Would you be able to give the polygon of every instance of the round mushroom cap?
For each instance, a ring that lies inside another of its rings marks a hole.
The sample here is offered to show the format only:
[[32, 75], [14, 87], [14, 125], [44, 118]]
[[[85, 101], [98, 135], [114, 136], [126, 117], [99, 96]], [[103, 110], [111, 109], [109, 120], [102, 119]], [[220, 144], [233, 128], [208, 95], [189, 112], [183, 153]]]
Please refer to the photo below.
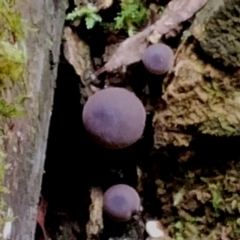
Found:
[[135, 189], [127, 185], [123, 184], [118, 184], [111, 187], [104, 193], [103, 202], [103, 208], [106, 213], [113, 219], [117, 221], [121, 221], [121, 222], [130, 220], [132, 218], [133, 214], [138, 212], [140, 209], [140, 198], [138, 194]]
[[137, 98], [135, 94], [125, 89], [121, 88], [114, 87], [101, 90], [97, 92], [89, 98], [84, 107], [82, 117], [84, 126], [87, 132], [91, 135], [93, 139], [101, 145], [107, 148], [116, 149], [127, 147], [131, 145], [137, 141], [142, 135], [145, 126], [146, 116], [145, 109], [141, 101]]
[[156, 44], [153, 44], [148, 47], [143, 55], [142, 60], [145, 67], [149, 72], [153, 74], [160, 75], [164, 74], [170, 70], [173, 66], [174, 56], [173, 50], [167, 45], [165, 44], [160, 43]]

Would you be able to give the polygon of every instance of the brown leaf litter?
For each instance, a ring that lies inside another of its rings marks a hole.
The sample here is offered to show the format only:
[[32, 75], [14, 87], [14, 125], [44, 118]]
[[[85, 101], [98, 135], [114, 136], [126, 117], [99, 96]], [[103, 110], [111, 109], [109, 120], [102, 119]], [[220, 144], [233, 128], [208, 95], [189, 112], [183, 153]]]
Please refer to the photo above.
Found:
[[47, 210], [48, 203], [46, 202], [42, 196], [41, 195], [38, 207], [37, 218], [37, 222], [41, 228], [43, 233], [44, 239], [44, 240], [48, 240], [49, 239], [49, 235], [45, 227], [45, 218]]

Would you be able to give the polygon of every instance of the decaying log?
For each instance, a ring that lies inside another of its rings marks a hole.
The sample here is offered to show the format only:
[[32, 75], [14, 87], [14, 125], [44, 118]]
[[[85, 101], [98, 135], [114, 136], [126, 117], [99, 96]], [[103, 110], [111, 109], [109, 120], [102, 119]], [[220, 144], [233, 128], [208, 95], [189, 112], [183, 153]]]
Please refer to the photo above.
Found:
[[239, 68], [240, 64], [239, 43], [239, 31], [240, 25], [239, 16], [240, 12], [239, 8], [240, 0], [233, 0], [228, 2], [213, 0], [209, 0], [205, 6], [197, 15], [191, 29], [192, 35], [184, 42], [180, 46], [176, 54], [174, 71], [165, 78], [164, 82], [165, 90], [162, 97], [165, 107], [155, 112], [154, 120], [155, 136], [155, 148], [168, 145], [183, 146], [188, 146], [193, 139], [195, 134], [206, 134], [214, 136], [240, 136], [240, 88], [239, 79], [240, 75]]

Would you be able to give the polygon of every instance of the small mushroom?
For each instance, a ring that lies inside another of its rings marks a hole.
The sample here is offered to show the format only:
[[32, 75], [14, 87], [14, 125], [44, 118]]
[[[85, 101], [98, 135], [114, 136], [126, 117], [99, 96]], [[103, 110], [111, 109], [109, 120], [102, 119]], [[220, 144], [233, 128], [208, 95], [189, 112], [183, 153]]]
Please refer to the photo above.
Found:
[[125, 89], [116, 87], [112, 87], [101, 90], [97, 92], [89, 98], [84, 107], [82, 117], [84, 126], [86, 130], [96, 142], [103, 146], [107, 148], [115, 149], [119, 149], [127, 147], [131, 145], [137, 141], [142, 135], [145, 126], [146, 116], [145, 109], [141, 101], [137, 98], [135, 94]]
[[127, 185], [123, 184], [118, 184], [111, 187], [104, 193], [103, 202], [103, 208], [107, 215], [108, 214], [114, 220], [122, 222], [130, 220], [133, 216], [134, 214], [139, 212], [140, 210], [140, 198], [138, 194], [135, 189]]
[[168, 45], [160, 43], [156, 44], [154, 44], [149, 46], [146, 50], [144, 54], [143, 53], [142, 61], [146, 69], [151, 73], [156, 75], [160, 75], [164, 74], [170, 70], [173, 66], [174, 59], [174, 55], [173, 51]]

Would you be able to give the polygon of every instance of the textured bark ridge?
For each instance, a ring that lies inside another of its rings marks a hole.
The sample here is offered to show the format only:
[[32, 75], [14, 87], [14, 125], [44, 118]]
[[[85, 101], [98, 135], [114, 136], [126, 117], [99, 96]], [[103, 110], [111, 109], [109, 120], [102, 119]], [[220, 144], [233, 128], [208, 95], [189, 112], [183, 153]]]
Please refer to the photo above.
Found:
[[[240, 25], [238, 17], [239, 13], [239, 0], [232, 0], [231, 4], [224, 1], [220, 1], [210, 0], [202, 10], [198, 14], [192, 26], [192, 31], [193, 35], [180, 45], [175, 57], [175, 65], [174, 72], [168, 75], [164, 82], [165, 91], [162, 97], [161, 109], [156, 111], [154, 116], [155, 138], [155, 147], [165, 146], [171, 144], [178, 146], [188, 146], [193, 139], [195, 134], [207, 134], [215, 136], [240, 136], [240, 88], [239, 79], [240, 73], [238, 68], [239, 64], [239, 47], [236, 46], [239, 44], [239, 30]], [[224, 65], [219, 65], [221, 61]]]
[[210, 0], [203, 10], [198, 14], [193, 27], [193, 33], [195, 37], [199, 40], [201, 48], [203, 49], [205, 53], [212, 57], [216, 62], [220, 63], [225, 66], [234, 68], [240, 66], [240, 21], [239, 17], [240, 11], [240, 0], [223, 1], [223, 0], [218, 1]]
[[13, 98], [21, 92], [25, 91], [27, 95], [24, 102], [25, 115], [17, 119], [9, 119], [5, 124], [1, 122], [6, 138], [5, 145], [7, 168], [5, 176], [5, 184], [11, 193], [4, 197], [8, 209], [16, 219], [11, 223], [5, 224], [3, 233], [4, 239], [25, 240], [33, 240], [36, 226], [37, 206], [39, 199], [43, 170], [47, 138], [53, 100], [54, 88], [57, 71], [57, 64], [52, 64], [58, 62], [64, 18], [66, 2], [65, 0], [59, 1], [51, 0], [37, 1], [24, 0], [19, 2], [17, 8], [21, 13], [24, 23], [23, 27], [26, 32], [25, 40], [26, 48], [26, 54], [28, 58], [26, 84], [25, 88], [17, 84], [13, 87], [7, 88], [7, 99]]

